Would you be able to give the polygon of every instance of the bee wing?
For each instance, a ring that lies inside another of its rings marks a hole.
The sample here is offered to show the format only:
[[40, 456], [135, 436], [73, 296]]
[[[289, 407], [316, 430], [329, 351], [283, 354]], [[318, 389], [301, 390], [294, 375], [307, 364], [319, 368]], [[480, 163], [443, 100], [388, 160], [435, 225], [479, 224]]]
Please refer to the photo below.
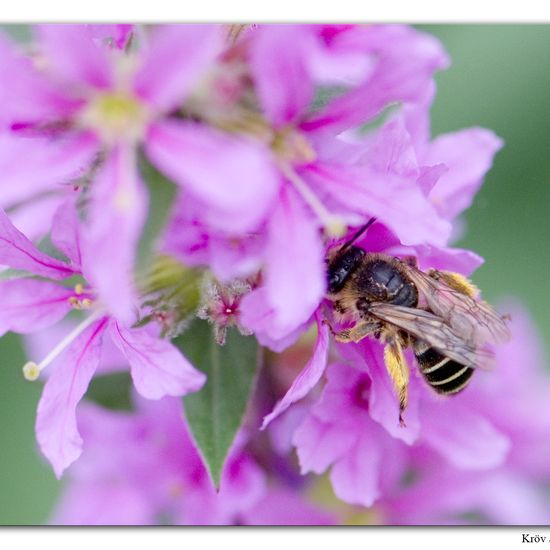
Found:
[[440, 317], [424, 310], [393, 305], [385, 303], [372, 303], [369, 308], [369, 315], [385, 321], [426, 342], [446, 356], [459, 363], [472, 368], [489, 367], [494, 358], [493, 353], [488, 349], [477, 346], [475, 342], [469, 341], [460, 335]]
[[408, 274], [426, 299], [429, 309], [439, 316], [459, 334], [469, 341], [479, 344], [488, 342], [493, 343], [503, 343], [509, 341], [511, 337], [510, 331], [503, 318], [486, 302], [476, 300], [450, 287], [443, 282], [432, 278], [428, 274], [414, 268], [411, 268]]

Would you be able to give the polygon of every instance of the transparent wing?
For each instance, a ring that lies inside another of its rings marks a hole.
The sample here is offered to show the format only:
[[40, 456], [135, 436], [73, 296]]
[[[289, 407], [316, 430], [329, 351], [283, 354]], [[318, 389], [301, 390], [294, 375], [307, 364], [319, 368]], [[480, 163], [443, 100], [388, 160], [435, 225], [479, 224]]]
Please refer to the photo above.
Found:
[[503, 343], [509, 341], [511, 337], [510, 331], [503, 318], [486, 302], [476, 300], [449, 287], [443, 282], [432, 278], [428, 274], [414, 268], [411, 268], [408, 274], [417, 286], [420, 292], [425, 298], [431, 311], [442, 319], [459, 334], [469, 341], [479, 344], [488, 342], [493, 343]]
[[372, 303], [369, 308], [369, 315], [389, 323], [426, 342], [444, 355], [466, 366], [474, 368], [487, 368], [491, 366], [495, 355], [487, 348], [478, 346], [475, 341], [470, 341], [459, 334], [440, 317], [424, 310], [393, 305], [385, 303]]

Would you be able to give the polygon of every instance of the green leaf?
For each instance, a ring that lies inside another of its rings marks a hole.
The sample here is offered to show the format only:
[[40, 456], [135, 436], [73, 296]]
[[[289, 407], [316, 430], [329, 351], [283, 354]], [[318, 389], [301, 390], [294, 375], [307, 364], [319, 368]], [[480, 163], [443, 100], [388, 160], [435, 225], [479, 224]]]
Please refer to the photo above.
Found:
[[138, 275], [146, 276], [153, 262], [156, 241], [165, 227], [177, 189], [175, 184], [166, 178], [143, 158], [140, 158], [140, 172], [142, 177], [148, 188], [149, 194], [149, 208], [147, 221], [145, 226], [141, 235], [138, 252]]
[[183, 400], [186, 415], [189, 425], [215, 486], [219, 487], [222, 470], [229, 450], [242, 423], [248, 403], [253, 391], [255, 376], [259, 366], [260, 351], [255, 338], [250, 336], [243, 336], [235, 329], [229, 328], [225, 344], [221, 346], [215, 342], [211, 326], [205, 321], [195, 319], [182, 336], [173, 341], [190, 361], [207, 375], [207, 383], [199, 392], [185, 396]]

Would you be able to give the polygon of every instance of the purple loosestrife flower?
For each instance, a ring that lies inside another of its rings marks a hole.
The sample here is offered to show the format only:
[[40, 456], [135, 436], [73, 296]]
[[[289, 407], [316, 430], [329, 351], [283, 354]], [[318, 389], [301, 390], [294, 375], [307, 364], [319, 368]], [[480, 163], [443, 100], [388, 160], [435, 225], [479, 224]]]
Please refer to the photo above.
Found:
[[[367, 360], [367, 371], [362, 371], [346, 363], [337, 363], [330, 366], [327, 372], [327, 382], [320, 399], [311, 409], [309, 414], [295, 432], [294, 439], [303, 473], [310, 471], [321, 473], [332, 465], [331, 480], [337, 496], [349, 503], [371, 506], [381, 495], [388, 476], [396, 483], [405, 473], [407, 465], [407, 446], [420, 441], [440, 454], [439, 461], [447, 461], [455, 468], [482, 470], [495, 467], [502, 463], [509, 449], [509, 441], [483, 415], [461, 403], [459, 399], [448, 402], [431, 394], [422, 380], [412, 377], [406, 427], [400, 427], [396, 421], [395, 400], [391, 386], [388, 382], [382, 355], [371, 342], [363, 345]], [[391, 465], [383, 458], [392, 456]], [[361, 365], [356, 358], [352, 365]]]
[[222, 475], [219, 491], [215, 490], [187, 429], [179, 404], [176, 400], [164, 399], [158, 402], [145, 402], [139, 399], [135, 414], [108, 412], [91, 405], [82, 406], [81, 425], [87, 444], [83, 457], [71, 468], [71, 478], [52, 520], [55, 524], [153, 524], [158, 522], [189, 525], [208, 525], [247, 524], [252, 525], [327, 524], [335, 522], [333, 517], [311, 504], [301, 495], [271, 480], [244, 446], [245, 436], [241, 435], [232, 449]]
[[[546, 392], [550, 379], [542, 373], [540, 355], [533, 328], [524, 312], [516, 306], [513, 313], [514, 340], [496, 350], [496, 367], [494, 372], [478, 372], [467, 391], [451, 398], [438, 397], [428, 388], [415, 368], [411, 381], [411, 397], [405, 429], [395, 425], [395, 405], [391, 387], [384, 375], [383, 358], [375, 343], [367, 342], [355, 348], [339, 346], [347, 362], [332, 364], [327, 371], [327, 382], [318, 401], [309, 410], [293, 435], [303, 473], [312, 472], [320, 474], [330, 468], [330, 479], [336, 495], [348, 503], [369, 507], [374, 504], [381, 523], [422, 524], [460, 522], [460, 514], [477, 513], [479, 520], [500, 523], [544, 523], [550, 504], [538, 487], [550, 478], [547, 444], [550, 422], [544, 413]], [[367, 359], [366, 363], [354, 360], [353, 355], [360, 349]], [[526, 368], [518, 369], [517, 364], [526, 364]]]
[[[493, 157], [502, 145], [501, 140], [488, 130], [478, 129], [465, 130], [458, 133], [441, 136], [429, 144], [427, 131], [421, 132], [417, 129], [427, 124], [426, 105], [422, 103], [408, 109], [406, 115], [399, 113], [390, 118], [375, 134], [367, 139], [367, 146], [358, 148], [355, 153], [356, 166], [368, 165], [377, 171], [411, 178], [449, 221], [462, 212], [455, 197], [460, 195], [463, 208], [469, 205], [482, 180], [485, 173], [491, 166]], [[420, 269], [432, 268], [457, 272], [468, 276], [484, 261], [473, 252], [420, 241], [406, 244], [392, 231], [378, 222], [355, 244], [369, 252], [380, 252], [397, 257], [412, 256], [416, 258]], [[264, 419], [264, 427], [296, 401], [306, 395], [320, 380], [324, 371], [327, 353], [315, 353], [290, 389], [271, 414]], [[318, 326], [323, 315], [330, 315], [323, 303], [317, 313]], [[315, 351], [326, 337], [324, 330], [320, 329]], [[350, 201], [359, 200], [350, 186], [346, 195]], [[330, 243], [329, 248], [341, 246], [346, 240]], [[465, 157], [452, 147], [463, 147]], [[421, 164], [425, 158], [430, 158], [430, 165]], [[282, 345], [288, 345], [292, 339], [282, 340]], [[353, 138], [356, 145], [366, 140]], [[247, 318], [245, 309], [243, 319], [246, 326]], [[259, 318], [260, 332], [264, 326]], [[387, 377], [386, 372], [380, 372], [381, 376]], [[397, 194], [393, 200], [401, 200]], [[436, 153], [441, 154], [441, 159], [437, 158]], [[298, 332], [291, 337], [297, 338]], [[356, 344], [347, 344], [353, 348]]]
[[[94, 272], [89, 270], [89, 258], [81, 253], [79, 230], [75, 205], [69, 202], [61, 207], [55, 217], [51, 235], [53, 244], [68, 257], [69, 262], [65, 263], [43, 253], [12, 225], [5, 213], [0, 211], [0, 262], [13, 268], [25, 270], [41, 278], [19, 278], [0, 282], [0, 329], [3, 334], [9, 330], [30, 333], [47, 328], [59, 321], [73, 309], [84, 310], [89, 314], [55, 346], [40, 363], [28, 362], [24, 368], [24, 375], [32, 381], [61, 354], [65, 351], [46, 383], [38, 407], [36, 426], [37, 437], [41, 450], [52, 464], [57, 476], [81, 454], [82, 442], [76, 423], [76, 408], [100, 363], [103, 338], [107, 335], [126, 358], [130, 366], [133, 382], [139, 393], [148, 399], [158, 399], [165, 395], [182, 395], [199, 389], [205, 381], [204, 375], [198, 371], [168, 342], [161, 340], [153, 327], [137, 328], [126, 327], [111, 315], [112, 302], [105, 302], [95, 288]], [[71, 276], [82, 276], [85, 282], [75, 284], [73, 288], [59, 284]]]
[[177, 120], [170, 115], [181, 107], [216, 63], [216, 58], [223, 50], [223, 30], [221, 26], [181, 25], [161, 26], [139, 36], [139, 50], [129, 45], [130, 33], [109, 27], [111, 33], [119, 33], [107, 46], [98, 38], [105, 34], [99, 26], [43, 25], [37, 28], [37, 54], [33, 59], [21, 54], [4, 38], [0, 36], [0, 100], [2, 104], [0, 146], [0, 165], [6, 165], [2, 186], [6, 191], [3, 206], [60, 188], [59, 183], [73, 183], [85, 189], [88, 202], [83, 246], [98, 260], [89, 266], [99, 290], [115, 304], [117, 317], [128, 322], [135, 293], [131, 275], [147, 208], [147, 197], [144, 185], [137, 173], [137, 147], [143, 146], [148, 159], [209, 210], [214, 224], [226, 229], [247, 230], [263, 215], [274, 195], [276, 183], [263, 145], [192, 122]]
[[[407, 174], [386, 173], [367, 163], [357, 166], [353, 157], [357, 148], [340, 135], [341, 129], [335, 130], [333, 116], [325, 116], [333, 102], [319, 112], [312, 108], [315, 87], [341, 86], [346, 90], [334, 102], [354, 101], [356, 90], [366, 88], [371, 92], [361, 96], [369, 108], [361, 115], [344, 118], [344, 129], [353, 129], [372, 120], [385, 107], [395, 101], [420, 101], [426, 93], [435, 71], [446, 66], [448, 59], [437, 41], [408, 27], [360, 27], [346, 26], [266, 25], [247, 31], [240, 45], [249, 66], [258, 110], [248, 109], [249, 125], [241, 121], [242, 131], [251, 133], [271, 147], [273, 167], [278, 171], [278, 199], [251, 236], [217, 231], [198, 207], [176, 212], [166, 240], [168, 250], [184, 261], [195, 264], [207, 261], [221, 279], [252, 274], [251, 270], [263, 265], [263, 284], [242, 299], [243, 323], [253, 330], [261, 342], [277, 349], [299, 332], [318, 306], [325, 291], [323, 252], [323, 235], [341, 235], [346, 225], [358, 225], [366, 215], [376, 215], [407, 243], [428, 242], [444, 244], [451, 226], [439, 216], [419, 185]], [[415, 84], [405, 89], [399, 80], [412, 66]], [[227, 124], [237, 126], [229, 111]], [[296, 285], [297, 280], [308, 280], [307, 285]], [[397, 37], [399, 41], [397, 47], [390, 42]]]

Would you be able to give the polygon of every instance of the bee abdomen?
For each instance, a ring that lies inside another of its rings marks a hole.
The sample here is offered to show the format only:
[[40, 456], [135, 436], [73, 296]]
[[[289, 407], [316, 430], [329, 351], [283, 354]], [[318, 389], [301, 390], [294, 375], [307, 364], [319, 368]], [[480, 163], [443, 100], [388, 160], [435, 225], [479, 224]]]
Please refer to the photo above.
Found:
[[424, 351], [416, 353], [416, 357], [420, 367], [421, 372], [428, 383], [436, 392], [443, 394], [452, 394], [457, 393], [465, 388], [473, 374], [474, 370], [447, 357], [437, 351], [433, 348], [429, 348]]

